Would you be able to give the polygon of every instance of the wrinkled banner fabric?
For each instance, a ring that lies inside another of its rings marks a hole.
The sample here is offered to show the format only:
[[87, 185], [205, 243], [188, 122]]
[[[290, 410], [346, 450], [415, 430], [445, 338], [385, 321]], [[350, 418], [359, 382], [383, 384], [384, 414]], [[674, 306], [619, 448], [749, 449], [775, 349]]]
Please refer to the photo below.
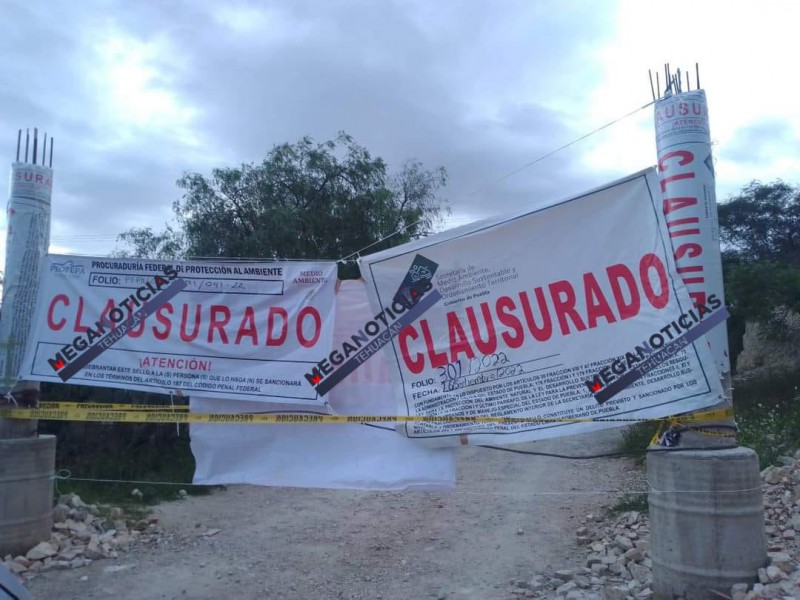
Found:
[[[413, 441], [397, 435], [390, 426], [388, 430], [357, 424], [294, 424], [261, 426], [217, 424], [192, 424], [191, 429], [191, 447], [197, 464], [193, 483], [210, 485], [242, 483], [269, 486], [374, 490], [445, 490], [455, 488], [454, 449], [427, 448]], [[394, 415], [396, 409], [385, 356], [377, 353], [330, 392], [331, 407], [336, 414]], [[343, 281], [337, 295], [336, 341], [342, 340], [370, 314], [363, 281]], [[280, 407], [264, 404], [262, 408], [254, 408], [253, 403], [192, 397], [190, 401], [192, 412], [215, 412], [238, 413], [256, 410], [297, 410], [296, 406]]]
[[[713, 297], [703, 315], [694, 310], [686, 289], [676, 272], [655, 169], [650, 169], [569, 200], [541, 205], [520, 214], [475, 223], [362, 258], [360, 264], [375, 313], [390, 304], [400, 282], [418, 256], [438, 266], [432, 283], [443, 299], [386, 346], [399, 414], [437, 416], [453, 415], [527, 417], [553, 419], [654, 418], [715, 405], [722, 397], [721, 381], [704, 336], [686, 343], [692, 327], [724, 326], [725, 307]], [[432, 445], [520, 442], [574, 434], [625, 424], [625, 422], [587, 422], [478, 423], [414, 422], [398, 425], [399, 432]], [[638, 369], [646, 373], [619, 391], [620, 382]]]
[[[59, 382], [57, 366], [72, 357], [95, 350], [96, 357], [70, 377], [69, 383], [163, 393], [179, 390], [188, 395], [254, 401], [324, 406], [324, 402], [306, 382], [303, 375], [332, 344], [335, 301], [336, 264], [332, 262], [177, 262], [121, 258], [117, 259], [51, 255], [47, 256], [22, 373], [24, 379]], [[103, 351], [91, 346], [104, 343], [96, 331], [112, 336], [116, 327], [123, 331], [128, 322], [111, 322], [118, 317], [128, 318], [167, 292], [158, 290], [156, 276], [163, 276], [166, 267], [184, 288]]]
[[36, 319], [33, 311], [41, 279], [42, 257], [46, 252], [50, 237], [51, 198], [53, 171], [45, 166], [14, 163], [12, 168], [9, 199], [6, 212], [7, 222], [6, 259], [3, 283], [2, 314], [0, 321], [0, 376], [2, 380], [0, 393], [5, 394], [15, 387], [24, 357], [26, 340], [32, 323]]

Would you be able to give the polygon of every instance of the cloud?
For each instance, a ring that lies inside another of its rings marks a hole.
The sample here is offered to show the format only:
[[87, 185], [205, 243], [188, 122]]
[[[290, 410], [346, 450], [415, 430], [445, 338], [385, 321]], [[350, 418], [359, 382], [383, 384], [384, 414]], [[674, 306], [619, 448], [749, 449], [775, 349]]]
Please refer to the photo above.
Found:
[[736, 130], [731, 140], [720, 154], [720, 158], [737, 163], [769, 162], [782, 157], [785, 153], [787, 147], [800, 147], [800, 140], [795, 132], [790, 129], [784, 119], [766, 118], [746, 125]]
[[[408, 158], [419, 158], [429, 167], [446, 166], [450, 176], [446, 193], [456, 222], [522, 208], [534, 199], [566, 197], [652, 163], [653, 159], [623, 146], [601, 152], [606, 162], [586, 160], [592, 144], [578, 144], [509, 177], [504, 176], [632, 107], [634, 98], [623, 99], [604, 112], [587, 103], [607, 81], [611, 67], [601, 49], [614, 47], [620, 32], [616, 24], [625, 11], [576, 1], [549, 3], [397, 0], [377, 3], [353, 1], [198, 2], [136, 3], [107, 0], [57, 4], [12, 0], [0, 25], [0, 34], [21, 51], [0, 56], [0, 65], [15, 84], [0, 89], [4, 117], [0, 139], [14, 140], [17, 127], [38, 125], [56, 138], [53, 240], [65, 246], [70, 236], [107, 236], [71, 246], [77, 252], [114, 247], [106, 239], [133, 226], [161, 227], [171, 214], [171, 203], [181, 195], [174, 182], [187, 170], [208, 173], [213, 167], [260, 161], [274, 144], [295, 141], [306, 134], [323, 141], [343, 130], [396, 169]], [[612, 157], [627, 154], [627, 162]]]

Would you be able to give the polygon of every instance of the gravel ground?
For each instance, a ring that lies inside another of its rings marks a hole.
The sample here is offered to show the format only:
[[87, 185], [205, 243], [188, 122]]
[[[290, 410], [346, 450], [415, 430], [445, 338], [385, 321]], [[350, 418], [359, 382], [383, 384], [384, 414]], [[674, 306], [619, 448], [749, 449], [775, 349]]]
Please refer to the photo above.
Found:
[[[119, 600], [147, 598], [288, 598], [401, 599], [418, 598], [491, 600], [514, 598], [511, 582], [548, 570], [582, 566], [580, 551], [574, 540], [580, 517], [615, 502], [621, 492], [642, 489], [642, 476], [627, 459], [561, 460], [470, 447], [459, 449], [457, 490], [450, 493], [357, 492], [245, 486], [232, 486], [213, 494], [160, 505], [153, 510], [165, 532], [152, 543], [139, 544], [116, 559], [98, 560], [88, 567], [40, 573], [26, 585], [35, 598], [115, 598]], [[517, 446], [522, 449], [579, 454], [612, 452], [620, 431], [610, 431]], [[213, 535], [202, 535], [215, 529], [221, 530]]]

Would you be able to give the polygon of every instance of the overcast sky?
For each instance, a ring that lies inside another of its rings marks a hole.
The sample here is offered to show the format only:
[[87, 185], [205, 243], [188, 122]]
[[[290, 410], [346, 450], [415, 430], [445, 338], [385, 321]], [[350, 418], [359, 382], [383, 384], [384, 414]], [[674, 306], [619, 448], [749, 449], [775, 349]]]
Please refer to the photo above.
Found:
[[214, 167], [260, 161], [273, 145], [309, 135], [322, 142], [343, 130], [394, 167], [414, 156], [430, 167], [445, 166], [451, 178], [444, 194], [452, 209], [451, 225], [523, 207], [533, 199], [566, 197], [655, 163], [652, 107], [500, 182], [508, 172], [652, 100], [647, 70], [701, 65], [701, 83], [708, 96], [720, 200], [753, 179], [800, 182], [800, 117], [796, 41], [800, 2], [609, 2], [557, 0], [264, 0], [256, 2], [191, 0], [81, 1], [0, 0], [0, 164], [14, 162], [17, 129], [35, 126], [55, 137], [52, 252], [105, 255], [118, 246], [114, 236], [135, 225], [161, 229], [172, 217], [171, 204], [181, 196], [175, 182], [185, 170], [207, 173]]

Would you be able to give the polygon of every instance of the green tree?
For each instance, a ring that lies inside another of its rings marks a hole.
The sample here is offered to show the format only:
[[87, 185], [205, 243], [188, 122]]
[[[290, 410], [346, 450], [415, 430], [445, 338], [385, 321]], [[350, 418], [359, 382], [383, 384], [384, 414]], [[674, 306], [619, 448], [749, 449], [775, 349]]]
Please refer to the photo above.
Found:
[[198, 173], [187, 173], [177, 182], [184, 195], [173, 207], [179, 227], [156, 234], [151, 229], [133, 229], [121, 235], [119, 239], [133, 248], [129, 255], [160, 257], [225, 257], [333, 259], [343, 258], [369, 246], [368, 252], [375, 252], [427, 234], [434, 230], [446, 208], [437, 194], [447, 181], [444, 168], [428, 170], [417, 160], [408, 160], [396, 174], [390, 174], [384, 161], [374, 157], [344, 132], [335, 139], [319, 144], [307, 136], [295, 143], [275, 146], [260, 164], [245, 164], [240, 167], [214, 169], [209, 177]]
[[800, 186], [791, 186], [779, 180], [770, 184], [753, 181], [737, 195], [719, 207], [719, 221], [726, 260], [730, 263], [743, 262], [767, 262], [788, 263], [800, 269]]
[[122, 242], [132, 248], [132, 250], [120, 249], [113, 252], [112, 256], [123, 257], [131, 257], [131, 256], [172, 260], [179, 260], [185, 256], [185, 242], [182, 232], [174, 230], [169, 224], [163, 232], [155, 233], [150, 227], [144, 228], [132, 228], [118, 236], [118, 241]]
[[789, 313], [800, 311], [800, 187], [789, 185], [781, 181], [765, 184], [755, 181], [742, 189], [740, 193], [719, 206], [720, 233], [723, 246], [723, 261], [726, 297], [732, 316], [728, 323], [732, 354], [736, 355], [741, 349], [741, 337], [746, 322], [755, 321], [765, 325], [764, 335], [785, 340], [793, 339], [797, 332], [790, 326]]

